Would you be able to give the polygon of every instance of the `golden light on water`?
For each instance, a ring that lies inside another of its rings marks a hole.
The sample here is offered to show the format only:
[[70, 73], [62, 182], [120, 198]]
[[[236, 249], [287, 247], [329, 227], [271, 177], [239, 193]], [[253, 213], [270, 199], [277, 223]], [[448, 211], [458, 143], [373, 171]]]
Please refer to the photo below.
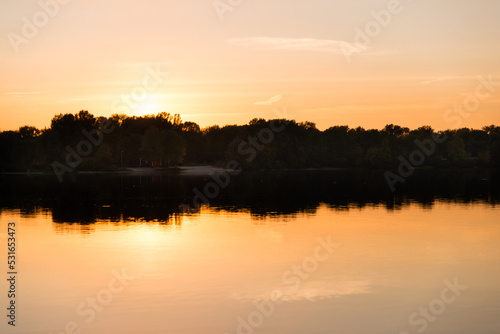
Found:
[[[410, 314], [436, 297], [444, 286], [443, 280], [457, 281], [471, 287], [441, 317], [446, 328], [460, 331], [464, 326], [469, 327], [482, 317], [477, 313], [467, 313], [468, 324], [450, 321], [465, 307], [484, 305], [497, 290], [490, 279], [496, 275], [499, 258], [498, 240], [500, 231], [497, 225], [498, 208], [483, 204], [436, 203], [431, 210], [414, 204], [389, 213], [382, 205], [338, 211], [320, 206], [315, 214], [301, 214], [283, 219], [269, 217], [257, 219], [246, 212], [232, 212], [205, 210], [197, 214], [184, 216], [181, 223], [163, 224], [152, 222], [96, 222], [90, 233], [67, 224], [53, 223], [50, 215], [36, 214], [21, 219], [19, 212], [3, 211], [0, 217], [0, 227], [4, 227], [7, 221], [21, 221], [18, 234], [23, 236], [19, 257], [23, 264], [23, 315], [32, 320], [21, 324], [27, 331], [36, 323], [37, 328], [58, 329], [69, 319], [77, 321], [82, 328], [100, 334], [119, 328], [121, 332], [137, 330], [155, 332], [160, 328], [190, 333], [214, 333], [236, 328], [238, 316], [245, 317], [253, 311], [256, 303], [263, 303], [279, 290], [281, 303], [275, 307], [278, 311], [265, 326], [302, 328], [312, 325], [304, 319], [317, 317], [316, 327], [349, 328], [354, 332], [365, 332], [374, 325], [384, 328], [392, 328], [397, 320], [399, 329], [412, 328], [405, 320]], [[113, 295], [113, 302], [88, 325], [74, 309], [88, 297], [98, 295], [113, 277], [113, 273], [124, 271], [134, 277], [121, 292]], [[301, 281], [285, 279], [283, 274], [313, 256], [319, 237], [341, 244], [308, 278]], [[378, 319], [374, 324], [355, 320], [368, 313]], [[148, 321], [136, 321], [137, 314]], [[166, 313], [169, 321], [164, 323]]]

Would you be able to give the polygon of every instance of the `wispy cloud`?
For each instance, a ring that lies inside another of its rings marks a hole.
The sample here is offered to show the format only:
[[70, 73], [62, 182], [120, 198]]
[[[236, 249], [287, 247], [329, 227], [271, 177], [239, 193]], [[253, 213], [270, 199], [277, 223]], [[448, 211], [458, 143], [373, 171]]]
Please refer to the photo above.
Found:
[[347, 49], [356, 49], [362, 51], [368, 50], [368, 46], [358, 45], [344, 41], [334, 40], [329, 40], [309, 38], [286, 38], [264, 37], [247, 37], [245, 38], [236, 38], [225, 40], [229, 44], [254, 50], [285, 50], [308, 51], [335, 52], [340, 52]]
[[283, 96], [281, 95], [277, 95], [273, 97], [272, 97], [266, 101], [260, 102], [256, 102], [253, 104], [258, 105], [268, 105], [272, 104], [281, 100]]
[[421, 82], [424, 84], [429, 84], [437, 82], [445, 81], [455, 79], [453, 78], [457, 78], [454, 76], [443, 76], [445, 77], [440, 77], [433, 79]]
[[59, 103], [70, 103], [77, 102], [96, 101], [109, 99], [109, 97], [105, 97], [102, 96], [100, 97], [77, 98], [73, 98], [63, 99], [56, 101]]
[[3, 94], [10, 95], [19, 96], [30, 95], [35, 95], [44, 93], [42, 92], [6, 92]]

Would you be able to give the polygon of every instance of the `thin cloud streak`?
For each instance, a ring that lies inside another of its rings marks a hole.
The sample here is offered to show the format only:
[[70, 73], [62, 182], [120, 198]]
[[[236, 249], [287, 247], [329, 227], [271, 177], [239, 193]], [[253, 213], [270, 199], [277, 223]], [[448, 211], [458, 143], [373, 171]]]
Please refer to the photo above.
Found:
[[438, 82], [451, 80], [457, 78], [456, 76], [444, 76], [446, 77], [441, 77], [425, 81], [421, 82], [424, 84], [429, 84]]
[[16, 96], [25, 95], [34, 95], [41, 94], [44, 92], [6, 92], [3, 94], [8, 95], [18, 95]]
[[248, 37], [244, 38], [235, 38], [226, 40], [226, 42], [232, 45], [254, 50], [283, 50], [306, 51], [337, 52], [342, 52], [342, 50], [355, 48], [364, 51], [368, 49], [368, 46], [358, 45], [344, 41], [334, 40], [330, 40], [307, 38], [286, 38], [264, 37]]
[[282, 99], [282, 95], [278, 95], [273, 97], [272, 97], [266, 101], [260, 102], [256, 102], [253, 104], [258, 105], [269, 105], [279, 101]]

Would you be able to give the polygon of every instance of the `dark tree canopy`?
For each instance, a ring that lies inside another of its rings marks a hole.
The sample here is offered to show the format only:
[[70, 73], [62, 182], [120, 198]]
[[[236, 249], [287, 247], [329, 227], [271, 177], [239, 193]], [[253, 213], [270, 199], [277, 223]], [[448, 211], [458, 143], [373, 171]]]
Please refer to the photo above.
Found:
[[427, 157], [423, 166], [442, 167], [500, 167], [500, 127], [489, 125], [480, 130], [465, 128], [438, 132], [428, 125], [414, 130], [390, 123], [381, 129], [350, 128], [344, 125], [337, 125], [320, 132], [312, 121], [299, 123], [293, 120], [278, 119], [274, 120], [253, 119], [246, 125], [211, 126], [203, 129], [195, 122], [183, 122], [180, 116], [164, 112], [141, 117], [114, 114], [110, 117], [97, 117], [83, 110], [75, 114], [60, 114], [53, 117], [49, 128], [41, 129], [26, 125], [15, 131], [0, 131], [0, 170], [8, 172], [33, 170], [52, 171], [52, 165], [55, 161], [65, 164], [70, 149], [82, 155], [82, 161], [77, 164], [76, 170], [113, 170], [122, 167], [169, 166], [207, 164], [224, 166], [229, 160], [234, 160], [247, 169], [276, 169], [333, 167], [338, 168], [397, 168], [401, 156], [406, 158], [423, 143], [438, 135], [446, 139], [441, 143], [434, 143], [432, 153]]

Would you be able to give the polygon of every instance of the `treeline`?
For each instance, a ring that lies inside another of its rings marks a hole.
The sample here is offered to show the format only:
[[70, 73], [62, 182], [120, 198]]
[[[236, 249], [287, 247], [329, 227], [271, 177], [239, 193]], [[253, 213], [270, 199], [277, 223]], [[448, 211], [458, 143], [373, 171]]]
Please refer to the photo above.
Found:
[[488, 126], [480, 130], [467, 128], [437, 132], [427, 125], [414, 130], [391, 124], [380, 130], [335, 126], [323, 131], [317, 130], [315, 123], [281, 119], [275, 120], [253, 119], [246, 125], [213, 126], [201, 129], [197, 123], [182, 121], [179, 115], [163, 113], [141, 117], [122, 115], [114, 115], [110, 117], [96, 117], [87, 111], [81, 111], [76, 114], [61, 114], [54, 117], [49, 128], [40, 129], [30, 126], [24, 126], [15, 131], [0, 132], [0, 171], [10, 172], [21, 171], [52, 171], [55, 163], [73, 170], [116, 170], [120, 168], [155, 166], [165, 167], [207, 164], [224, 166], [227, 162], [235, 160], [245, 169], [283, 169], [337, 167], [396, 168], [403, 157], [407, 159], [417, 151], [421, 151], [420, 157], [425, 157], [422, 166], [446, 167], [500, 167], [500, 127]]

